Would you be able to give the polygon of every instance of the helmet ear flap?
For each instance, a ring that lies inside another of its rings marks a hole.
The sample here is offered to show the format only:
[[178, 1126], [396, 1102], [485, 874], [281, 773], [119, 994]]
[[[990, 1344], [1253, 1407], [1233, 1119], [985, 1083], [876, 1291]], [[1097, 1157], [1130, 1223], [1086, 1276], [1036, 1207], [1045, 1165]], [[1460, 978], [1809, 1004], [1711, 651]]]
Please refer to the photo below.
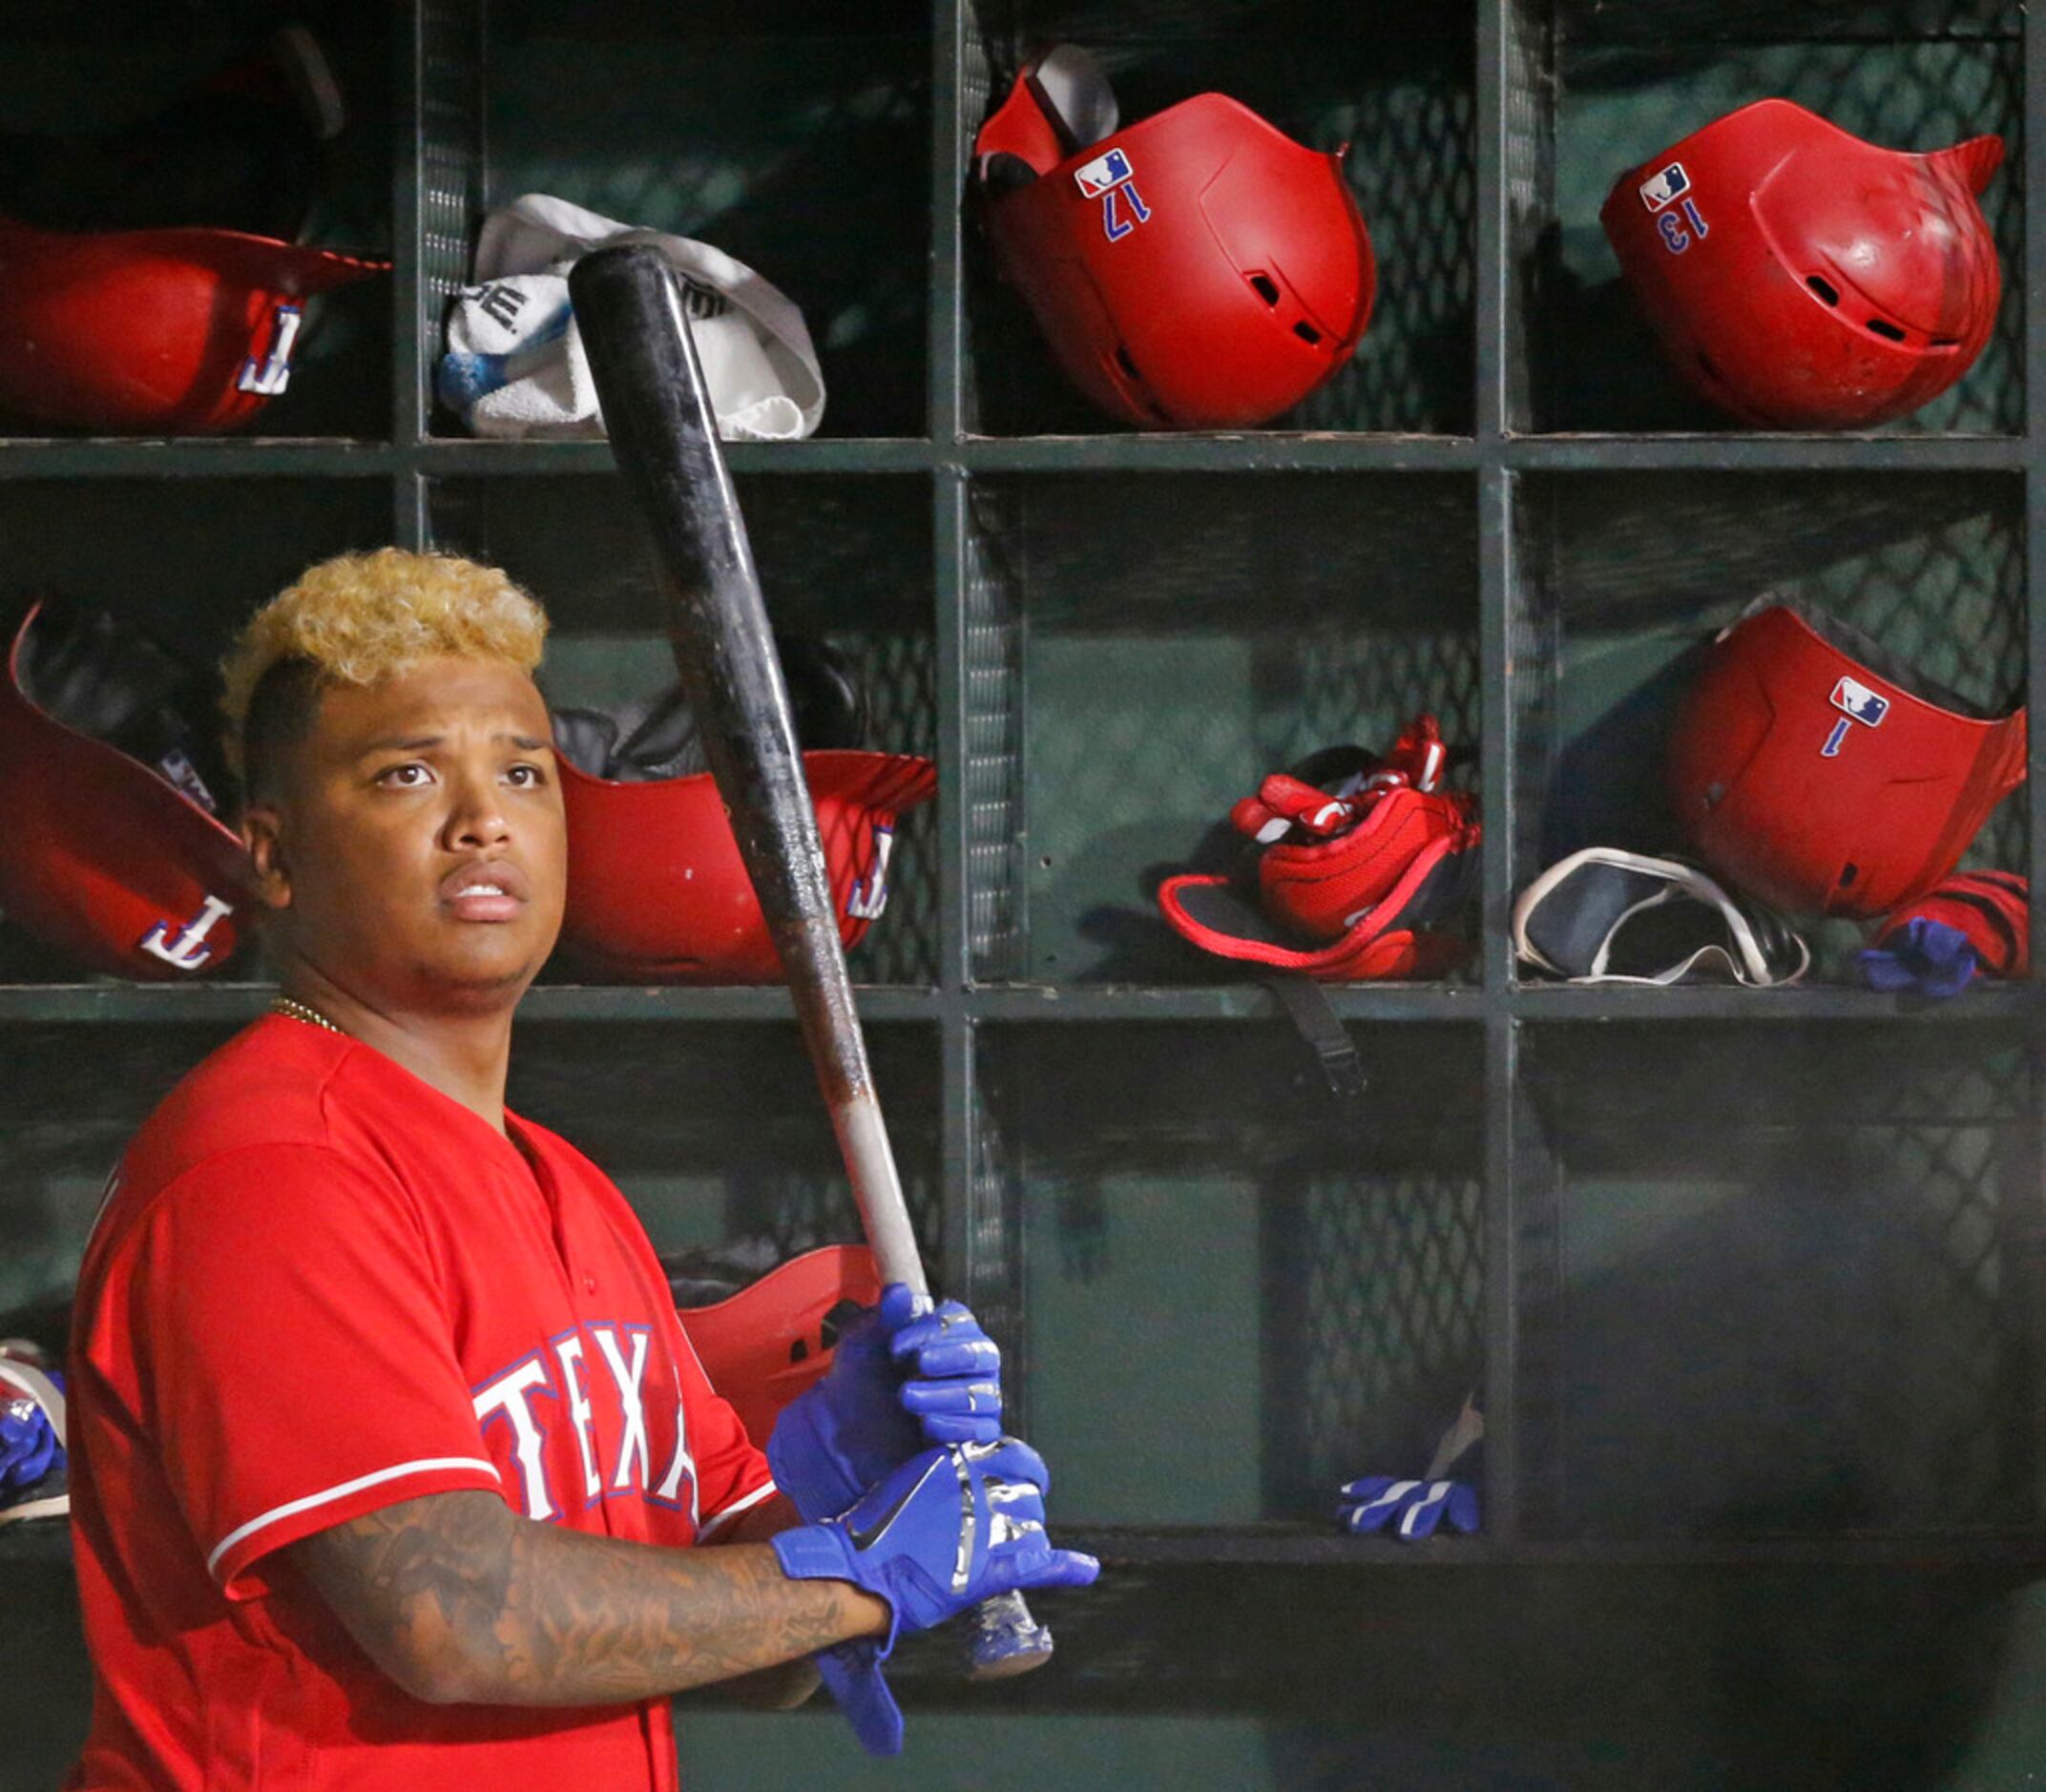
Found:
[[1927, 159], [1955, 172], [1972, 193], [1979, 196], [1984, 192], [2004, 159], [2005, 146], [2001, 135], [1992, 134], [1972, 138], [1944, 150], [1931, 153]]

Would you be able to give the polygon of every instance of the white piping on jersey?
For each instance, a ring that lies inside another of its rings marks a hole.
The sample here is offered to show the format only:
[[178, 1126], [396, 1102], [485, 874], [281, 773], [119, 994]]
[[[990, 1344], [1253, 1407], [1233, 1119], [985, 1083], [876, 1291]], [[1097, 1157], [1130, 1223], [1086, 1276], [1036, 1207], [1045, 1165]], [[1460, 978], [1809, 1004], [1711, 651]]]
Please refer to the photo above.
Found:
[[281, 1505], [245, 1523], [224, 1537], [206, 1558], [206, 1571], [211, 1577], [220, 1558], [239, 1542], [274, 1522], [347, 1496], [361, 1490], [412, 1474], [448, 1469], [482, 1469], [501, 1482], [501, 1476], [495, 1466], [486, 1459], [451, 1457], [417, 1460], [393, 1466], [358, 1477], [315, 1493]]
[[695, 1541], [699, 1544], [706, 1540], [718, 1528], [778, 1491], [775, 1482], [770, 1479], [760, 1488], [730, 1505], [699, 1526]]

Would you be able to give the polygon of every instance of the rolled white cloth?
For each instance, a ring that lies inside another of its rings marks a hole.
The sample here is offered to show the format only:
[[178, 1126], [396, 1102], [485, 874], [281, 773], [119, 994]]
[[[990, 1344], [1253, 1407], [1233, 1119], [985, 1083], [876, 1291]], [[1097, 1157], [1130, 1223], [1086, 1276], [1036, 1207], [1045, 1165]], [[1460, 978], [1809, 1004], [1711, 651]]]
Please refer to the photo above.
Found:
[[811, 435], [823, 417], [825, 391], [816, 352], [800, 310], [785, 295], [745, 264], [703, 242], [620, 223], [556, 198], [534, 193], [489, 215], [479, 237], [470, 283], [456, 293], [436, 382], [440, 399], [480, 436], [597, 438], [605, 433], [599, 403], [569, 297], [567, 272], [581, 256], [596, 248], [644, 241], [659, 248], [684, 278], [691, 326], [723, 439], [734, 441], [793, 440]]

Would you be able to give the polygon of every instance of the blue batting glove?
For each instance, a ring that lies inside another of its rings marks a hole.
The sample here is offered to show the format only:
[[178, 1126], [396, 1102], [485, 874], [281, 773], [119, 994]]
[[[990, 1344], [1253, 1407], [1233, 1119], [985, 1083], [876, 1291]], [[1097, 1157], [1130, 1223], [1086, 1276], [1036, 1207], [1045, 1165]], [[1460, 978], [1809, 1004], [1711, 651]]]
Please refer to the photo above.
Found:
[[810, 1522], [840, 1514], [898, 1466], [931, 1445], [992, 1444], [1000, 1434], [999, 1350], [962, 1304], [949, 1301], [934, 1308], [901, 1282], [886, 1287], [879, 1302], [842, 1335], [826, 1376], [782, 1410], [765, 1448], [777, 1485]]
[[34, 1401], [22, 1396], [0, 1404], [0, 1493], [30, 1488], [52, 1470], [65, 1466], [66, 1456], [48, 1413]]
[[1040, 1456], [1018, 1439], [1005, 1438], [992, 1445], [963, 1445], [923, 1451], [903, 1465], [841, 1516], [784, 1532], [771, 1540], [785, 1574], [793, 1578], [825, 1576], [847, 1580], [887, 1602], [892, 1617], [887, 1635], [876, 1646], [876, 1661], [887, 1658], [900, 1628], [928, 1629], [999, 1593], [1092, 1584], [1100, 1569], [1093, 1556], [1054, 1548], [1046, 1532], [1043, 1493], [1050, 1475]]
[[1446, 1516], [1452, 1530], [1471, 1535], [1480, 1529], [1479, 1495], [1473, 1483], [1448, 1479], [1421, 1480], [1372, 1475], [1349, 1482], [1343, 1489], [1337, 1517], [1354, 1534], [1377, 1533], [1390, 1526], [1394, 1534], [1406, 1542], [1430, 1537]]
[[874, 1639], [861, 1638], [827, 1649], [813, 1657], [825, 1684], [866, 1754], [887, 1758], [901, 1753], [905, 1727], [903, 1715], [884, 1677], [881, 1666], [882, 1653]]
[[1856, 954], [1866, 983], [1882, 993], [1911, 990], [1930, 997], [1942, 998], [1957, 994], [1971, 980], [1978, 967], [1976, 949], [1963, 932], [1927, 916], [1910, 919], [1883, 948], [1866, 948]]
[[904, 1409], [918, 1419], [926, 1445], [993, 1443], [1002, 1436], [1002, 1394], [1000, 1383], [1000, 1350], [965, 1305], [950, 1299], [904, 1325], [889, 1341], [889, 1355], [904, 1378], [897, 1397]]

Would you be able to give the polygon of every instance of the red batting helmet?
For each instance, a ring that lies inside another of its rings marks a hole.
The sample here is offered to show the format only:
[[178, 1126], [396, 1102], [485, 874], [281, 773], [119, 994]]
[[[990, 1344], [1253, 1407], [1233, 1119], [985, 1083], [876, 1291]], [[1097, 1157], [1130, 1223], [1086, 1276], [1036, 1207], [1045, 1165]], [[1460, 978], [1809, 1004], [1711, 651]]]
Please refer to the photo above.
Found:
[[117, 432], [214, 433], [240, 426], [285, 385], [305, 302], [318, 293], [386, 271], [389, 264], [223, 230], [157, 229], [73, 234], [41, 230], [0, 218], [0, 408], [43, 425]]
[[[26, 614], [15, 634], [0, 693], [0, 782], [8, 826], [0, 834], [0, 909], [27, 931], [105, 971], [136, 979], [167, 980], [217, 969], [232, 957], [240, 939], [239, 912], [247, 900], [243, 844], [192, 793], [205, 790], [182, 754], [171, 753], [155, 768], [61, 719], [39, 702], [39, 604]], [[48, 670], [51, 683], [67, 673], [85, 684], [102, 679], [104, 666], [76, 678], [80, 652], [98, 657], [91, 642], [74, 636], [65, 667]]]
[[1865, 142], [1787, 100], [1767, 99], [1738, 109], [1620, 177], [1600, 215], [1624, 274], [1677, 372], [1708, 400], [1748, 423], [1789, 428], [1863, 427], [1912, 412], [1966, 373], [1989, 337], [1998, 306], [2001, 277], [1989, 228], [1975, 199], [2002, 160], [2002, 139], [1984, 135], [1930, 155], [1891, 151]]
[[1027, 68], [975, 139], [975, 165], [987, 198], [986, 222], [1003, 276], [1024, 294], [1058, 363], [1091, 402], [1138, 427], [1235, 428], [1261, 425], [1306, 396], [1347, 363], [1369, 321], [1376, 273], [1365, 224], [1335, 155], [1309, 151], [1234, 100], [1205, 93], [1118, 132], [1105, 83], [1084, 53], [1064, 45]]
[[1985, 715], [1911, 672], [1855, 629], [1799, 605], [1764, 596], [1716, 639], [1677, 717], [1670, 742], [1669, 769], [1675, 808], [1697, 851], [1719, 875], [1782, 909], [1865, 919], [1885, 915], [1937, 885], [1952, 870], [1993, 808], [2025, 775], [2027, 726], [2023, 708], [2000, 717]]
[[682, 1326], [715, 1389], [731, 1404], [754, 1443], [764, 1448], [778, 1414], [788, 1403], [822, 1377], [832, 1363], [840, 1326], [855, 1309], [876, 1305], [883, 1290], [871, 1251], [866, 1246], [829, 1245], [799, 1255], [722, 1301], [678, 1310]]
[[[713, 778], [703, 773], [653, 781], [618, 781], [593, 776], [563, 756], [559, 762], [569, 832], [569, 872], [562, 941], [604, 973], [627, 982], [767, 983], [782, 981], [781, 961], [748, 879]], [[935, 767], [927, 758], [838, 749], [803, 756], [846, 948], [856, 946], [885, 906], [896, 816], [931, 797], [936, 787]]]

